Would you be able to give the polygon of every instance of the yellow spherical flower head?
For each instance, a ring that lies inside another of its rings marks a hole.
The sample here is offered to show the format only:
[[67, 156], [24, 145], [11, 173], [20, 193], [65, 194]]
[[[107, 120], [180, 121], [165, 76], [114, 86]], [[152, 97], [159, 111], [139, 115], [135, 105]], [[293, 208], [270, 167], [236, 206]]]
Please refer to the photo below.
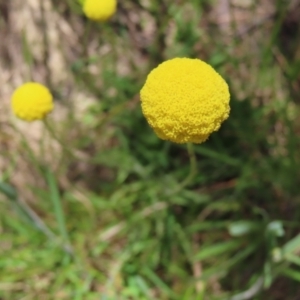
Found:
[[96, 21], [105, 21], [112, 17], [116, 10], [117, 5], [117, 1], [115, 0], [84, 0], [83, 3], [83, 11], [86, 16], [90, 19]]
[[201, 143], [205, 141], [211, 133], [218, 130], [222, 122], [228, 118], [230, 110], [229, 103], [230, 97], [228, 85], [220, 75], [208, 64], [198, 59], [180, 58], [175, 58], [164, 62], [150, 72], [144, 85], [140, 93], [142, 109], [143, 113], [149, 124], [160, 138], [177, 143]]
[[12, 96], [12, 109], [15, 115], [21, 119], [28, 121], [31, 121], [45, 118], [46, 115], [53, 110], [53, 98], [50, 92], [46, 87], [41, 84], [34, 82], [29, 82], [22, 85], [16, 89]]

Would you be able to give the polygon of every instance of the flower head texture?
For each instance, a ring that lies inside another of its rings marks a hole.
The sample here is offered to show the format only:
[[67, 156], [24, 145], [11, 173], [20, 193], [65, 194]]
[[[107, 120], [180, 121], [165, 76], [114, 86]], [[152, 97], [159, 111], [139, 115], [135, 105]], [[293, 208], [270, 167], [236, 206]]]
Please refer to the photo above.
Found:
[[142, 111], [148, 122], [158, 136], [162, 139], [171, 141], [177, 143], [201, 143], [207, 140], [211, 133], [218, 130], [222, 122], [228, 118], [230, 110], [229, 103], [230, 97], [228, 85], [220, 75], [208, 64], [198, 59], [182, 58], [175, 58], [164, 62], [150, 72], [140, 93]]
[[83, 11], [86, 16], [90, 19], [94, 21], [105, 21], [112, 17], [116, 10], [117, 5], [117, 1], [115, 0], [84, 0], [83, 3]]
[[22, 85], [15, 90], [12, 96], [12, 101], [11, 103], [14, 114], [21, 119], [28, 121], [32, 121], [42, 119], [44, 119], [46, 115], [52, 111], [54, 106], [53, 103], [53, 98], [50, 92], [46, 87], [39, 83], [33, 82], [29, 82]]

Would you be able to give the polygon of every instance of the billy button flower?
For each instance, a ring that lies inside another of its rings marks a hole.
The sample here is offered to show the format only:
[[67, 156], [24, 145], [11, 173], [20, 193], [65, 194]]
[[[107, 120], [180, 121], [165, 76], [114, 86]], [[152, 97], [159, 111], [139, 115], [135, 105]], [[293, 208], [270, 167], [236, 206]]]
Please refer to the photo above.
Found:
[[22, 85], [15, 90], [12, 96], [11, 103], [12, 109], [14, 114], [21, 119], [28, 121], [40, 120], [45, 118], [47, 114], [53, 110], [54, 106], [53, 102], [53, 98], [50, 92], [46, 87], [39, 83], [35, 82], [29, 82]]
[[149, 124], [154, 130], [159, 138], [177, 143], [201, 143], [207, 140], [211, 133], [218, 130], [222, 122], [228, 118], [230, 110], [229, 103], [230, 97], [228, 85], [220, 75], [208, 64], [198, 59], [182, 58], [175, 58], [164, 62], [150, 72], [140, 93], [142, 111]]
[[117, 0], [81, 0], [83, 7], [83, 11], [87, 18], [88, 18], [94, 21], [105, 21], [112, 17], [114, 14], [116, 10], [117, 4]]

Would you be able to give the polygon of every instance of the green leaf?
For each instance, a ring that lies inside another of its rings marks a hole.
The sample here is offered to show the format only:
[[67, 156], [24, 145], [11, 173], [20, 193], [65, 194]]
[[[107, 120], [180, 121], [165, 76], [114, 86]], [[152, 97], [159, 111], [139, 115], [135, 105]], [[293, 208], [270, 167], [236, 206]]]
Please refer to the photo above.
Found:
[[300, 266], [300, 257], [292, 254], [288, 254], [290, 255], [287, 255], [284, 257], [287, 261], [295, 264], [299, 266]]
[[292, 253], [300, 250], [300, 235], [299, 233], [296, 237], [286, 243], [283, 247], [283, 251], [284, 255]]
[[286, 268], [288, 269], [284, 269], [282, 272], [283, 275], [292, 279], [300, 282], [300, 271], [297, 271], [290, 268]]
[[282, 222], [280, 221], [273, 221], [268, 224], [267, 229], [270, 233], [278, 237], [280, 237], [284, 236], [285, 233]]
[[16, 200], [17, 198], [17, 193], [15, 189], [10, 185], [6, 183], [2, 182], [0, 182], [0, 192], [1, 192], [7, 196], [10, 200]]
[[195, 257], [196, 260], [201, 260], [209, 258], [215, 256], [220, 255], [227, 252], [238, 249], [241, 246], [242, 242], [241, 240], [231, 240], [233, 241], [224, 242], [217, 244], [211, 245], [201, 250]]
[[239, 221], [233, 222], [228, 226], [228, 230], [231, 236], [236, 237], [242, 236], [258, 230], [264, 226], [262, 224], [253, 221], [243, 220]]
[[159, 288], [163, 291], [162, 292], [170, 297], [173, 297], [170, 299], [173, 299], [176, 295], [169, 286], [158, 277], [152, 270], [148, 268], [144, 268], [143, 271], [144, 275], [151, 281]]
[[225, 154], [222, 154], [218, 152], [212, 150], [207, 147], [203, 146], [197, 146], [199, 147], [195, 147], [195, 152], [201, 154], [210, 158], [218, 160], [226, 164], [234, 166], [237, 166], [241, 165], [241, 162]]

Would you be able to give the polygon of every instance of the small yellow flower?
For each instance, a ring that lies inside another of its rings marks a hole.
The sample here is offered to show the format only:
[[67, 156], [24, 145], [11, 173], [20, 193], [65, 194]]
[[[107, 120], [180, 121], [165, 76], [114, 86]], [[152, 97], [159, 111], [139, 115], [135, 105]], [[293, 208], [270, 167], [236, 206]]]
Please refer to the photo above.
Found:
[[88, 18], [94, 21], [105, 21], [112, 17], [114, 14], [116, 10], [117, 5], [117, 1], [115, 0], [84, 0], [83, 3], [83, 11], [87, 18]]
[[22, 85], [15, 90], [12, 96], [12, 109], [15, 115], [21, 119], [27, 121], [31, 121], [40, 119], [44, 119], [46, 115], [52, 111], [54, 106], [53, 102], [53, 98], [50, 92], [46, 87], [39, 83], [33, 82], [29, 82]]
[[228, 118], [230, 110], [229, 103], [230, 97], [228, 85], [220, 75], [208, 64], [198, 59], [182, 58], [175, 58], [164, 62], [150, 72], [144, 85], [140, 92], [142, 111], [149, 124], [160, 138], [177, 143], [201, 143], [207, 140], [211, 133], [218, 130], [222, 122]]

